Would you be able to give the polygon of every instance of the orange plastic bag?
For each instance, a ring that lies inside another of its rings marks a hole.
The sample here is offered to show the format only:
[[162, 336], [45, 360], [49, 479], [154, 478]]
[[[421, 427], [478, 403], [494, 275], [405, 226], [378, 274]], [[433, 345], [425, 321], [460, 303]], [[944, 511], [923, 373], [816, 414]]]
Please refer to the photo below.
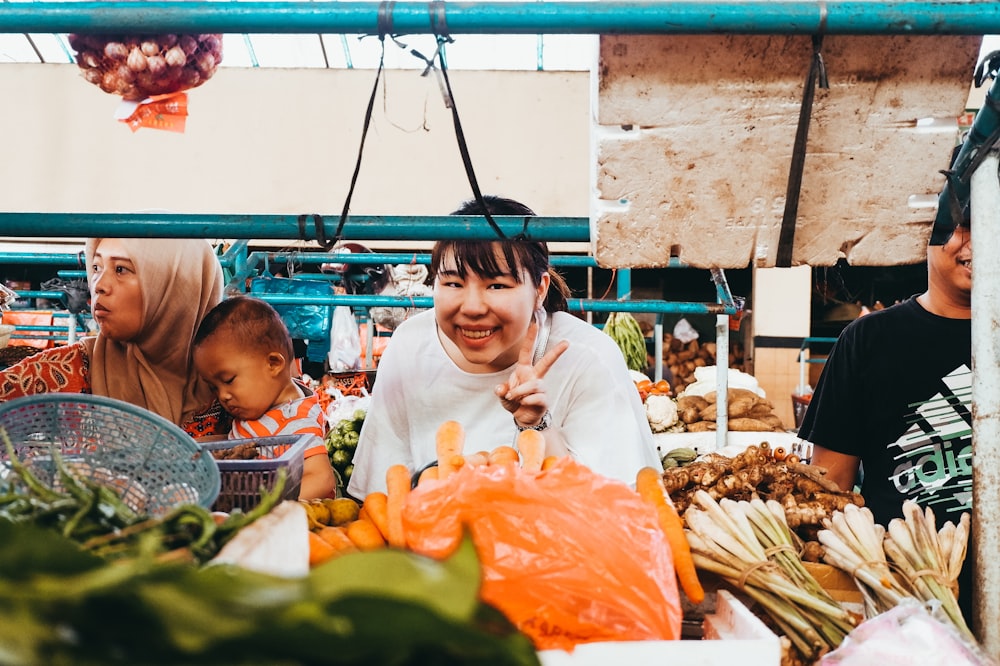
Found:
[[[53, 313], [49, 311], [4, 311], [0, 320], [5, 324], [20, 326], [53, 326]], [[28, 329], [20, 332], [35, 337], [19, 338], [12, 338], [8, 344], [12, 346], [27, 346], [39, 349], [46, 349], [53, 346], [53, 339], [43, 331]]]
[[[375, 330], [375, 335], [372, 341], [372, 350], [373, 359], [377, 364], [390, 340], [390, 336], [379, 335], [389, 331], [376, 323]], [[359, 334], [362, 342], [361, 357], [363, 367], [366, 360], [366, 352], [369, 339], [368, 324], [362, 322], [359, 326]]]
[[152, 96], [139, 102], [123, 102], [120, 114], [128, 116], [117, 118], [121, 122], [127, 124], [133, 133], [143, 127], [180, 133], [184, 133], [188, 114], [188, 98], [186, 92], [176, 92]]
[[669, 544], [658, 526], [654, 509], [623, 483], [599, 475], [566, 457], [544, 472], [530, 473], [513, 464], [497, 466], [464, 466], [446, 480], [424, 482], [411, 492], [402, 514], [407, 543], [413, 551], [440, 559], [455, 549], [465, 525], [470, 531], [483, 567], [482, 599], [500, 610], [541, 649], [572, 650], [576, 644], [603, 641], [679, 639], [682, 613]]

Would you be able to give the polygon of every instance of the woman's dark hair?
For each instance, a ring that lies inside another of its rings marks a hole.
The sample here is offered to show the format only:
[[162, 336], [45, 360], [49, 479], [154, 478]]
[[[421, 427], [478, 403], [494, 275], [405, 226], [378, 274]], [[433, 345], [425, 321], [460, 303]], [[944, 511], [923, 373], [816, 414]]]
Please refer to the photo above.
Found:
[[[527, 271], [536, 287], [540, 284], [542, 275], [549, 273], [550, 285], [543, 306], [547, 312], [566, 311], [570, 290], [564, 278], [550, 266], [548, 249], [546, 242], [517, 239], [498, 239], [494, 240], [448, 240], [438, 241], [433, 248], [430, 269], [431, 278], [436, 277], [445, 256], [453, 256], [458, 274], [464, 277], [470, 272], [487, 277], [496, 277], [510, 270], [519, 281], [521, 269]], [[452, 215], [481, 215], [487, 212], [491, 215], [502, 215], [533, 217], [535, 213], [530, 208], [515, 200], [486, 194], [483, 198], [486, 210], [475, 199], [464, 202]], [[504, 260], [502, 265], [498, 260], [498, 247]]]
[[247, 296], [234, 296], [224, 300], [206, 314], [198, 328], [191, 346], [196, 347], [220, 329], [224, 329], [227, 336], [227, 340], [233, 348], [241, 351], [258, 350], [268, 352], [279, 351], [290, 361], [294, 358], [293, 345], [288, 329], [278, 312], [268, 303], [260, 299]]

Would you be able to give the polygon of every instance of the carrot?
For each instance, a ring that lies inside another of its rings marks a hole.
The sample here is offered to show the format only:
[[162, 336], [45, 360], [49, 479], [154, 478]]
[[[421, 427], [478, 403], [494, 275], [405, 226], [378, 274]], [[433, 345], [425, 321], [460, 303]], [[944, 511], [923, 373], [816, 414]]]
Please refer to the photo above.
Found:
[[377, 527], [384, 540], [388, 538], [387, 494], [380, 491], [375, 491], [368, 494], [363, 501], [363, 509], [366, 513], [368, 518]]
[[308, 560], [310, 567], [318, 565], [334, 557], [339, 552], [336, 548], [321, 537], [317, 532], [309, 531], [309, 558]]
[[489, 452], [484, 451], [480, 451], [475, 453], [465, 456], [465, 464], [472, 466], [478, 466], [487, 465], [489, 462]]
[[545, 457], [542, 461], [541, 470], [544, 471], [549, 469], [555, 465], [563, 456], [550, 455]]
[[315, 532], [320, 538], [332, 547], [337, 554], [358, 551], [357, 547], [352, 542], [347, 535], [346, 528], [341, 526], [326, 526]]
[[446, 479], [458, 468], [454, 468], [454, 457], [463, 455], [465, 434], [461, 424], [456, 421], [446, 421], [439, 426], [436, 435], [436, 449], [439, 471], [439, 479]]
[[502, 445], [493, 449], [489, 454], [489, 465], [498, 465], [511, 462], [515, 463], [519, 461], [519, 455], [517, 449], [511, 446], [506, 445]]
[[386, 473], [387, 495], [387, 526], [388, 534], [387, 541], [390, 546], [401, 548], [405, 547], [406, 543], [405, 534], [402, 519], [402, 514], [405, 501], [411, 489], [411, 476], [407, 466], [400, 464], [396, 464], [389, 467]]
[[384, 547], [387, 543], [374, 523], [369, 520], [365, 520], [359, 519], [348, 524], [346, 528], [347, 535], [356, 547], [363, 551], [367, 551], [379, 549]]
[[418, 486], [422, 483], [427, 480], [437, 480], [439, 477], [439, 470], [437, 466], [433, 466], [425, 469], [419, 475], [417, 484]]
[[363, 505], [359, 510], [357, 520], [371, 520], [368, 515], [368, 514]]
[[519, 433], [516, 441], [518, 449], [520, 453], [521, 465], [524, 470], [537, 472], [541, 470], [544, 457], [545, 445], [545, 440], [543, 435], [537, 431], [533, 430], [525, 430]]
[[643, 467], [636, 475], [636, 490], [642, 499], [650, 504], [656, 509], [658, 522], [667, 539], [671, 549], [673, 563], [678, 580], [685, 594], [692, 603], [699, 604], [704, 600], [705, 593], [697, 575], [688, 540], [684, 532], [683, 523], [663, 485], [662, 472], [652, 467]]

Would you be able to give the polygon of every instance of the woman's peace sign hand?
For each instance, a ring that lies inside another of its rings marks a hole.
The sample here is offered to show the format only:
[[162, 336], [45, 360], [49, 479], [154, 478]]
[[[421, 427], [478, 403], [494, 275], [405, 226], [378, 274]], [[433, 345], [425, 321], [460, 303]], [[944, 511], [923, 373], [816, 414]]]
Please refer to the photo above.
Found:
[[496, 387], [495, 391], [505, 409], [510, 412], [518, 425], [528, 427], [539, 424], [548, 409], [543, 379], [550, 368], [569, 346], [568, 342], [564, 340], [559, 342], [542, 357], [536, 364], [532, 363], [538, 330], [538, 323], [533, 321], [530, 325], [519, 353], [517, 364], [506, 382]]

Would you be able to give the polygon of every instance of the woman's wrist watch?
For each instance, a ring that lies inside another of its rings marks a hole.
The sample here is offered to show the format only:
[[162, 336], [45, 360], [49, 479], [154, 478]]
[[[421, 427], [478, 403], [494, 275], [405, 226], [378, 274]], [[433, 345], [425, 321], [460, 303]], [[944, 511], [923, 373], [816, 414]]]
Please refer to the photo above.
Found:
[[539, 423], [532, 426], [521, 426], [515, 419], [515, 425], [518, 431], [521, 432], [528, 430], [543, 431], [550, 427], [551, 423], [551, 413], [547, 410], [543, 415]]

